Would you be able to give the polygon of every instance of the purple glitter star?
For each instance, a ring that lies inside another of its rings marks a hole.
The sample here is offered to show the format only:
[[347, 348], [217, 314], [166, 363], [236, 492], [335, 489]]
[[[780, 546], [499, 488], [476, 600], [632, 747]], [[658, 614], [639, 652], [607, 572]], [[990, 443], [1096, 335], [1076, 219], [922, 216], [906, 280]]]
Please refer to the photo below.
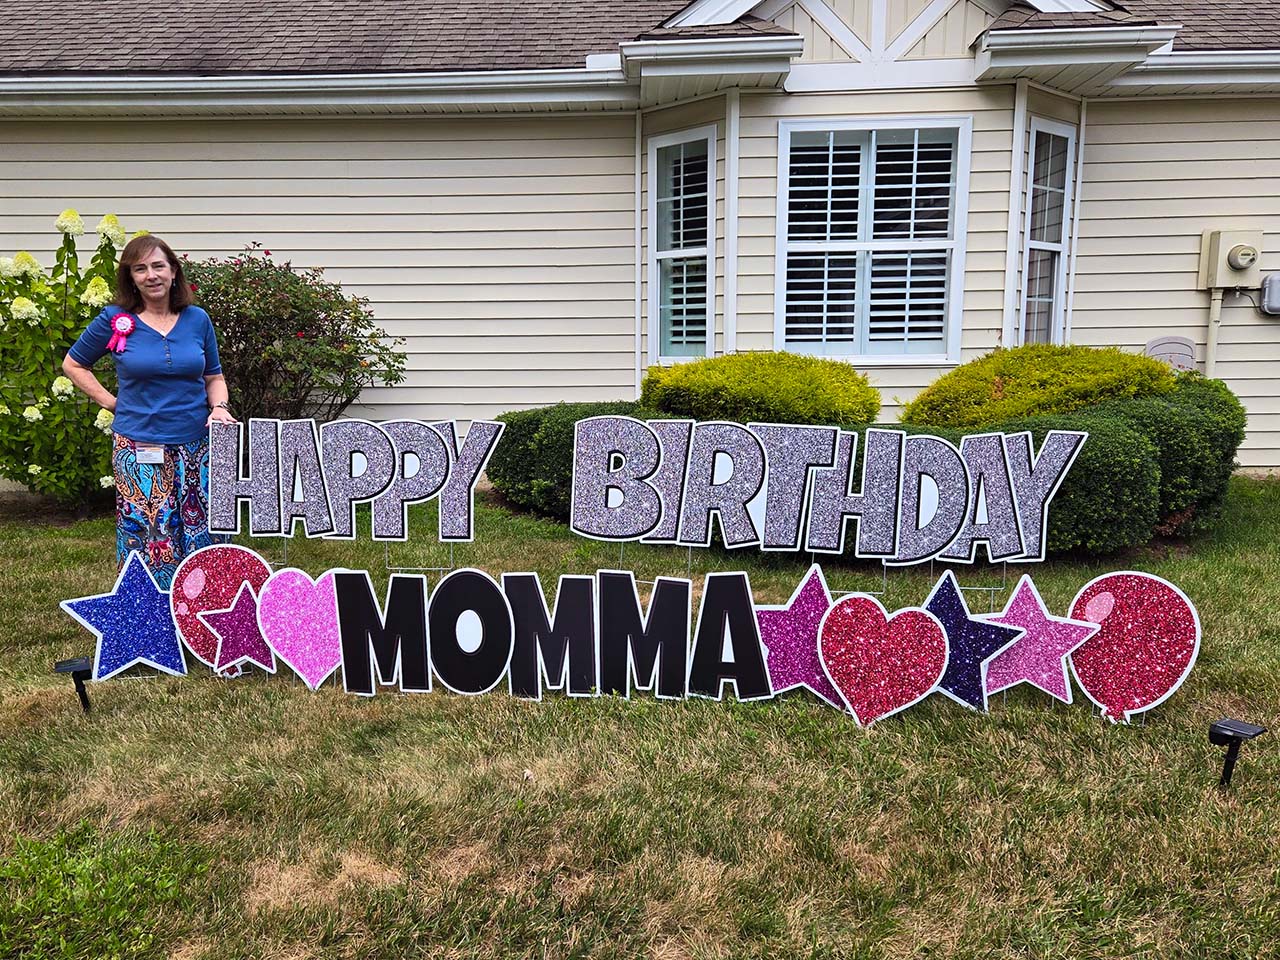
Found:
[[832, 604], [832, 598], [819, 565], [814, 564], [786, 604], [781, 606], [757, 606], [756, 610], [762, 641], [767, 651], [767, 667], [775, 694], [802, 687], [808, 690], [833, 707], [844, 711], [843, 701], [823, 670], [818, 650], [819, 628], [824, 615]]
[[946, 633], [949, 650], [947, 667], [937, 687], [938, 691], [964, 705], [984, 713], [988, 707], [985, 679], [990, 661], [1022, 635], [1024, 630], [992, 623], [972, 616], [953, 572], [948, 570], [940, 578], [923, 607], [940, 621]]
[[988, 695], [1025, 682], [1067, 704], [1072, 703], [1072, 694], [1067, 675], [1067, 657], [1101, 628], [1096, 624], [1050, 615], [1030, 576], [1022, 575], [1002, 614], [985, 617], [989, 622], [1024, 628], [1026, 633], [990, 661], [986, 676], [986, 690]]
[[257, 614], [257, 599], [250, 584], [246, 582], [240, 587], [232, 606], [228, 610], [200, 612], [198, 616], [219, 639], [215, 668], [220, 673], [244, 663], [251, 663], [270, 673], [277, 672], [274, 656], [258, 625]]

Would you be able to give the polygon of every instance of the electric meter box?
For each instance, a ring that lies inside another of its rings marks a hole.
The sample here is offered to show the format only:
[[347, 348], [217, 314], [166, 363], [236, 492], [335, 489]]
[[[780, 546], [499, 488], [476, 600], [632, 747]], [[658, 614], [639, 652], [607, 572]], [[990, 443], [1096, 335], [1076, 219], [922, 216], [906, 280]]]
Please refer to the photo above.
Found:
[[1203, 290], [1244, 288], [1251, 289], [1259, 288], [1261, 284], [1260, 262], [1263, 242], [1263, 232], [1259, 230], [1225, 230], [1221, 231], [1205, 231], [1202, 235], [1201, 253], [1197, 287]]

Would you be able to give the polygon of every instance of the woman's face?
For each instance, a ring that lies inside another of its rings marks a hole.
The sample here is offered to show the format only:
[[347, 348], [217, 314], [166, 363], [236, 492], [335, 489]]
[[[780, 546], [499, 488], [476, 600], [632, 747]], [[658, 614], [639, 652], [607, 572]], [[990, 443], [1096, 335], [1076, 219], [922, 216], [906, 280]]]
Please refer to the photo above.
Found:
[[145, 300], [156, 301], [166, 298], [174, 279], [174, 271], [163, 251], [158, 246], [148, 251], [130, 267], [133, 282]]

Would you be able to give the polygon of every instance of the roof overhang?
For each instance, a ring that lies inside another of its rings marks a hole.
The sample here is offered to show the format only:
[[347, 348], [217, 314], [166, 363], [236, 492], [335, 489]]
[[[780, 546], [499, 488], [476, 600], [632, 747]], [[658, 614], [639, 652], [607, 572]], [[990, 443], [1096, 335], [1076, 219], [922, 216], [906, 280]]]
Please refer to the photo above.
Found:
[[1280, 91], [1280, 50], [1245, 50], [1241, 51], [1174, 51], [1154, 53], [1143, 62], [1110, 82], [1108, 93], [1112, 95], [1135, 96], [1150, 93], [1251, 93]]
[[492, 71], [465, 73], [170, 76], [166, 75], [77, 75], [0, 77], [0, 117], [238, 116], [396, 114], [529, 111], [534, 110], [626, 110], [638, 107], [638, 90], [619, 68], [570, 70]]
[[975, 57], [976, 76], [979, 81], [1007, 81], [1024, 78], [1073, 93], [1095, 94], [1117, 77], [1146, 61], [1151, 54], [1172, 42], [1181, 25], [1147, 25], [986, 31], [977, 41]]
[[769, 89], [781, 87], [790, 70], [792, 58], [800, 56], [803, 51], [803, 38], [797, 35], [773, 36], [640, 41], [621, 44], [622, 65], [627, 77], [640, 80], [640, 101], [646, 105], [670, 102], [733, 87], [748, 89]]

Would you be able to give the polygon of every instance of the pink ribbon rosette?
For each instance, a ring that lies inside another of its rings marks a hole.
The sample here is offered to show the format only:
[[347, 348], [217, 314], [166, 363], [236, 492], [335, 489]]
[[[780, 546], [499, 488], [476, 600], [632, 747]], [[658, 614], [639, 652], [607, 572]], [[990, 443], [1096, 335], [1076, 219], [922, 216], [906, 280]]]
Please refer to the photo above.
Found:
[[137, 321], [133, 316], [127, 313], [120, 313], [111, 319], [112, 335], [107, 344], [107, 350], [116, 353], [122, 353], [126, 347], [127, 337], [136, 329]]

